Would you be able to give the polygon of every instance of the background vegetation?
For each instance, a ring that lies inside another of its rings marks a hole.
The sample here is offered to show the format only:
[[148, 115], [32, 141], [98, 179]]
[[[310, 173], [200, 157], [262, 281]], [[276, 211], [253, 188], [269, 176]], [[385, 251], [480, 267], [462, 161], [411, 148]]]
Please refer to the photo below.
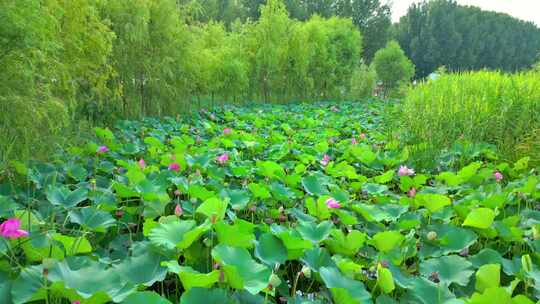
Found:
[[400, 119], [405, 130], [404, 138], [409, 142], [415, 143], [415, 158], [425, 165], [433, 166], [442, 149], [450, 149], [459, 141], [474, 143], [486, 143], [494, 145], [504, 158], [514, 160], [524, 156], [529, 156], [537, 162], [540, 158], [538, 144], [540, 125], [540, 74], [533, 72], [514, 74], [504, 74], [500, 72], [481, 71], [456, 74], [446, 74], [434, 81], [425, 82], [410, 91], [404, 101]]

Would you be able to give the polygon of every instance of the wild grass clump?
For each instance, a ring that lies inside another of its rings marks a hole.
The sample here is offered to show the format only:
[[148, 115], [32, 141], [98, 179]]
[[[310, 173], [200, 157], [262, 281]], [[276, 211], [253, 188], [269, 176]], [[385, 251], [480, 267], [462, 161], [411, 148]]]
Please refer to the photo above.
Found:
[[404, 102], [400, 120], [403, 126], [402, 136], [409, 142], [416, 144], [412, 151], [417, 162], [433, 166], [434, 162], [441, 150], [452, 147], [458, 141], [493, 144], [503, 159], [514, 160], [524, 156], [530, 156], [532, 160], [539, 159], [540, 153], [534, 140], [536, 132], [540, 127], [540, 73], [532, 72], [513, 74], [505, 74], [498, 72], [482, 71], [443, 75], [435, 81], [425, 82], [410, 90]]

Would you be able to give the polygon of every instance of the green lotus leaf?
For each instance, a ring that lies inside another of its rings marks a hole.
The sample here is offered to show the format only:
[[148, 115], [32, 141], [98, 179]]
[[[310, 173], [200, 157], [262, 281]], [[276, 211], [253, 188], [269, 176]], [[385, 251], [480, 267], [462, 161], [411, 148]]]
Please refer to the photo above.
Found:
[[250, 254], [246, 249], [238, 247], [232, 247], [222, 244], [220, 244], [212, 249], [212, 257], [218, 261], [224, 270], [227, 281], [231, 287], [239, 289], [244, 289], [253, 294], [257, 294], [258, 293], [268, 286], [271, 273], [271, 270], [267, 267], [261, 264], [256, 263], [252, 258]]

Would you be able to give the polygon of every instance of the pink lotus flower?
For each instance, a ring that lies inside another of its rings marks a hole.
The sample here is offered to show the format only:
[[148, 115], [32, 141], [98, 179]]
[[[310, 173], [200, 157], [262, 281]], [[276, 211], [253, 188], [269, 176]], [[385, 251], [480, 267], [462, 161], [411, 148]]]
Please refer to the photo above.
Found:
[[80, 304], [82, 303], [78, 300], [74, 301], [73, 300], [72, 304]]
[[415, 174], [415, 171], [411, 168], [409, 168], [405, 166], [400, 166], [399, 170], [398, 171], [398, 175], [401, 176], [410, 176]]
[[109, 151], [109, 148], [106, 146], [100, 146], [97, 150], [97, 154], [101, 154], [105, 153]]
[[320, 164], [324, 166], [328, 165], [328, 163], [329, 163], [331, 159], [330, 158], [326, 153], [323, 157], [323, 158], [320, 162]]
[[175, 215], [179, 217], [180, 216], [183, 214], [183, 210], [180, 204], [177, 204], [174, 210]]
[[501, 182], [502, 181], [504, 177], [502, 173], [498, 171], [495, 171], [493, 175], [497, 182]]
[[339, 209], [341, 207], [339, 202], [333, 198], [330, 198], [325, 201], [327, 202], [325, 202], [328, 207], [332, 209]]
[[229, 157], [227, 153], [225, 153], [221, 155], [216, 158], [216, 160], [219, 164], [223, 164], [227, 162], [229, 159]]
[[360, 135], [360, 139], [363, 140], [367, 139], [366, 138], [366, 134], [365, 133], [361, 133]]
[[230, 128], [226, 128], [223, 130], [223, 134], [225, 135], [229, 135], [232, 131], [232, 129]]
[[141, 158], [138, 162], [139, 167], [142, 169], [144, 169], [146, 167], [146, 163], [145, 163], [144, 159]]
[[168, 166], [168, 168], [169, 170], [174, 171], [179, 171], [180, 169], [180, 165], [178, 163], [174, 162], [172, 163]]
[[411, 198], [415, 197], [417, 191], [416, 188], [413, 187], [411, 188], [410, 189], [407, 194], [409, 194], [407, 195]]
[[1, 225], [0, 223], [0, 235], [5, 238], [15, 239], [28, 236], [28, 232], [24, 230], [19, 229], [21, 224], [20, 220], [16, 218], [10, 218], [2, 223]]
[[353, 137], [351, 140], [352, 145], [357, 145], [358, 143], [357, 139]]

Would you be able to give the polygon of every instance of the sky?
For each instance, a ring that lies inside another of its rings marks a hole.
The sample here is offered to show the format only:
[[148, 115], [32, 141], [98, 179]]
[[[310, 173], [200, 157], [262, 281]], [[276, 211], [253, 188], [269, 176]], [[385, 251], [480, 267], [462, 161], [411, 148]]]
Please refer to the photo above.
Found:
[[[488, 10], [506, 13], [517, 18], [529, 21], [533, 21], [538, 26], [540, 26], [540, 0], [457, 0], [458, 3], [462, 5], [472, 5], [477, 6], [485, 10]], [[387, 0], [387, 2], [392, 3], [393, 15], [393, 21], [397, 22], [401, 16], [405, 15], [409, 6], [413, 3], [421, 1], [417, 0]]]

